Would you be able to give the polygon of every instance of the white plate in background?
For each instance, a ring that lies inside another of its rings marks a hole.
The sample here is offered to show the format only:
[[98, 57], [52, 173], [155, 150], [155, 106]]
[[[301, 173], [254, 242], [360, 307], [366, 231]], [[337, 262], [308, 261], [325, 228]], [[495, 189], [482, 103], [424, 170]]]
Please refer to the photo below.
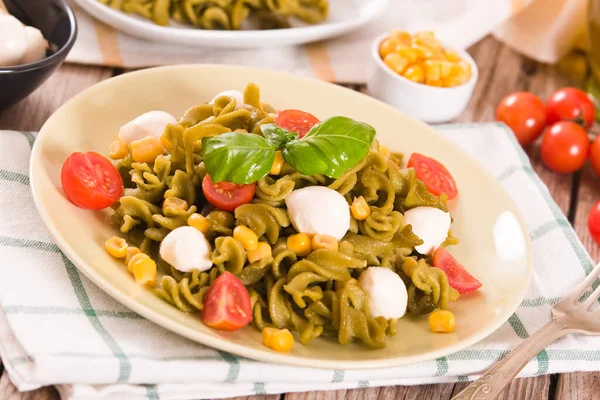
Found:
[[237, 31], [203, 30], [174, 23], [167, 27], [159, 26], [141, 17], [115, 10], [95, 0], [74, 0], [77, 4], [92, 16], [122, 32], [141, 39], [156, 42], [160, 42], [191, 46], [221, 48], [246, 48], [269, 47], [303, 44], [339, 36], [352, 31], [366, 24], [382, 13], [390, 3], [390, 0], [330, 0], [329, 18], [324, 23], [274, 30], [243, 30]]

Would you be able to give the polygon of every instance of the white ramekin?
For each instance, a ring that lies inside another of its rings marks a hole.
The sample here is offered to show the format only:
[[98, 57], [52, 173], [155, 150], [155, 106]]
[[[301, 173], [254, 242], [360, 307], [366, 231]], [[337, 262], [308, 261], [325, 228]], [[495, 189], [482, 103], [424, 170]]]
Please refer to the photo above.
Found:
[[375, 39], [371, 47], [371, 63], [368, 74], [368, 90], [370, 95], [391, 105], [402, 111], [428, 123], [439, 123], [451, 120], [460, 114], [465, 108], [471, 96], [478, 77], [477, 65], [467, 52], [461, 49], [457, 49], [442, 43], [444, 47], [453, 49], [464, 60], [471, 64], [472, 74], [470, 79], [465, 84], [449, 88], [437, 87], [416, 83], [394, 72], [385, 65], [379, 54], [380, 43], [391, 34], [386, 32]]

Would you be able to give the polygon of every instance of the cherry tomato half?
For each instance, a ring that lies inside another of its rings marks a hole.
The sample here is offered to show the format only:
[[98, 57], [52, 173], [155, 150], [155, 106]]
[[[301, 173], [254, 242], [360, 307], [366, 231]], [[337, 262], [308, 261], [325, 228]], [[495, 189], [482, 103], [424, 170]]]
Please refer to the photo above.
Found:
[[251, 303], [249, 293], [240, 280], [236, 276], [229, 272], [225, 272], [216, 279], [207, 292], [204, 298], [204, 308], [201, 314], [201, 318], [204, 323], [211, 328], [228, 331], [233, 331], [241, 328], [249, 324], [252, 320]]
[[568, 87], [559, 90], [552, 94], [546, 104], [547, 124], [550, 125], [562, 120], [570, 120], [574, 121], [581, 120], [586, 128], [590, 128], [594, 122], [595, 114], [595, 108], [592, 101], [585, 92], [577, 88], [572, 87]]
[[452, 199], [456, 197], [458, 193], [454, 179], [444, 165], [433, 159], [418, 153], [413, 153], [409, 159], [407, 166], [415, 169], [418, 179], [424, 182], [428, 190], [433, 194], [438, 196], [442, 193], [447, 193], [448, 199]]
[[480, 282], [466, 271], [462, 265], [443, 247], [439, 247], [435, 252], [433, 256], [433, 266], [442, 270], [447, 274], [449, 285], [462, 294], [468, 293], [477, 289], [483, 285]]
[[592, 208], [589, 213], [588, 218], [588, 228], [590, 235], [597, 244], [600, 245], [600, 200]]
[[535, 141], [541, 134], [546, 124], [546, 111], [543, 103], [538, 97], [531, 93], [527, 92], [516, 92], [507, 96], [501, 101], [496, 110], [496, 120], [506, 123], [514, 133], [519, 143], [523, 146], [527, 145]]
[[309, 113], [298, 110], [291, 109], [282, 111], [278, 114], [275, 120], [275, 124], [280, 127], [299, 134], [299, 137], [302, 138], [309, 132], [312, 127], [320, 121], [316, 117]]
[[256, 183], [248, 184], [237, 184], [230, 182], [223, 181], [216, 183], [214, 183], [208, 173], [203, 180], [202, 187], [203, 192], [207, 200], [216, 207], [225, 211], [233, 211], [239, 206], [250, 202], [255, 194], [256, 187]]
[[542, 160], [547, 167], [555, 172], [564, 173], [570, 173], [579, 170], [585, 163], [589, 152], [590, 144], [586, 130], [577, 123], [569, 121], [560, 121], [547, 128], [544, 133], [542, 140], [541, 151]]
[[600, 135], [598, 136], [596, 136], [596, 137], [592, 143], [590, 151], [590, 159], [592, 167], [596, 174], [600, 176]]
[[105, 208], [110, 206], [120, 198], [123, 192], [123, 184], [122, 179], [118, 171], [108, 159], [97, 153], [93, 152], [81, 153], [83, 152], [75, 152], [69, 156], [62, 166], [61, 175], [61, 183], [66, 196], [70, 201], [81, 208], [97, 210]]

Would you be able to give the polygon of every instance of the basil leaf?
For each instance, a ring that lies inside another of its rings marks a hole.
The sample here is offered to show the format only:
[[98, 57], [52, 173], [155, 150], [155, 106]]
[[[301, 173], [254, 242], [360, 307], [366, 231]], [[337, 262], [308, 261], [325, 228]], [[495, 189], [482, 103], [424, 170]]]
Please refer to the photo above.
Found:
[[214, 182], [227, 181], [239, 184], [246, 184], [258, 181], [268, 173], [273, 163], [276, 149], [268, 143], [266, 139], [256, 134], [231, 132], [216, 136], [202, 138], [202, 144], [204, 156], [203, 160], [209, 174]]
[[298, 134], [279, 127], [274, 124], [266, 124], [261, 126], [261, 130], [267, 142], [273, 146], [277, 149], [283, 148], [287, 143], [292, 141], [298, 138]]
[[311, 175], [322, 174], [334, 178], [338, 178], [345, 172], [354, 166], [366, 156], [373, 141], [376, 133], [375, 129], [367, 124], [356, 121], [350, 118], [338, 116], [323, 121], [313, 127], [304, 138], [287, 143], [282, 151], [285, 161], [302, 174]]

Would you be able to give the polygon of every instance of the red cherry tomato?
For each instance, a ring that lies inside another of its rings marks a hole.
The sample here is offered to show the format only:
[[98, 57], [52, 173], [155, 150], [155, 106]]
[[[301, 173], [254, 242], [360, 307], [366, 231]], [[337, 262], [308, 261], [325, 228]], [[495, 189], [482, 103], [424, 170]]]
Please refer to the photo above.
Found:
[[461, 294], [465, 294], [476, 290], [482, 286], [481, 282], [480, 282], [466, 271], [462, 265], [443, 247], [439, 247], [435, 252], [433, 256], [433, 266], [442, 270], [445, 272], [448, 278], [449, 285], [455, 289]]
[[592, 208], [589, 213], [588, 218], [588, 228], [590, 235], [597, 244], [600, 245], [600, 200]]
[[433, 159], [418, 153], [413, 153], [410, 158], [407, 165], [410, 168], [414, 168], [417, 174], [417, 178], [424, 182], [428, 190], [433, 194], [438, 196], [442, 193], [447, 193], [448, 199], [452, 199], [456, 197], [458, 193], [454, 179], [448, 170], [440, 163]]
[[527, 145], [535, 141], [541, 134], [546, 123], [546, 111], [543, 103], [538, 97], [531, 93], [527, 92], [516, 92], [507, 96], [501, 101], [496, 110], [496, 120], [506, 123], [514, 133], [519, 143], [523, 146]]
[[596, 174], [600, 176], [600, 136], [596, 136], [596, 137], [592, 143], [590, 151], [590, 159], [592, 167], [596, 173]]
[[313, 126], [319, 122], [317, 118], [311, 114], [303, 111], [290, 109], [282, 111], [278, 114], [275, 120], [275, 124], [280, 127], [299, 134], [299, 138], [303, 138]]
[[547, 124], [550, 125], [562, 120], [582, 121], [585, 127], [590, 128], [594, 122], [595, 114], [595, 109], [594, 104], [585, 92], [577, 88], [572, 87], [568, 87], [559, 90], [552, 94], [546, 104]]
[[589, 152], [590, 144], [586, 130], [577, 123], [569, 121], [560, 121], [546, 129], [542, 138], [541, 153], [542, 160], [547, 167], [554, 171], [561, 173], [570, 173], [579, 170], [585, 163]]
[[216, 279], [207, 292], [204, 298], [204, 308], [201, 314], [201, 318], [204, 323], [211, 328], [228, 331], [233, 331], [241, 328], [249, 324], [252, 320], [251, 303], [249, 293], [240, 280], [236, 276], [229, 272], [225, 272]]
[[225, 211], [233, 211], [239, 206], [250, 202], [255, 194], [256, 187], [256, 183], [248, 184], [237, 184], [230, 182], [223, 181], [216, 183], [214, 183], [208, 173], [203, 180], [202, 185], [203, 192], [207, 200], [216, 207]]
[[84, 153], [76, 152], [69, 156], [62, 166], [61, 175], [61, 183], [66, 196], [70, 201], [81, 208], [97, 210], [105, 208], [110, 206], [120, 198], [123, 192], [123, 184], [122, 179], [118, 171], [108, 159], [97, 153], [93, 152]]

